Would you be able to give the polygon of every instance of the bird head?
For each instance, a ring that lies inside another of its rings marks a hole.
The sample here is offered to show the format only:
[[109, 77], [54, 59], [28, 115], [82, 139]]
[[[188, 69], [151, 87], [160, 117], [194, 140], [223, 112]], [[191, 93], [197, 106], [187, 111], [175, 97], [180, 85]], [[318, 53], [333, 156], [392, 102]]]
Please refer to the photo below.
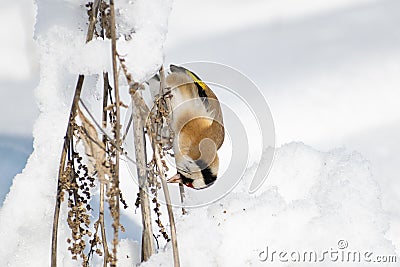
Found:
[[177, 174], [168, 180], [169, 183], [181, 183], [188, 187], [198, 190], [200, 189], [204, 189], [212, 185], [216, 180], [218, 175], [219, 163], [219, 159], [216, 153], [213, 161], [208, 165], [203, 159], [194, 160], [188, 159], [185, 164], [183, 168], [178, 167]]

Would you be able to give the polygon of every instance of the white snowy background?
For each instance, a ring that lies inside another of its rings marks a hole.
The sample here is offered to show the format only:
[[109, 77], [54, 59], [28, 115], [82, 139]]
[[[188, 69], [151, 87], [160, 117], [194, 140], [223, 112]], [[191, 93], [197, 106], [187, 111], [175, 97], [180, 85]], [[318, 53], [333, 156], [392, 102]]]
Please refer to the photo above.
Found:
[[[345, 239], [352, 250], [370, 251], [382, 255], [400, 255], [400, 182], [399, 178], [400, 90], [400, 2], [396, 0], [333, 0], [329, 1], [291, 0], [212, 1], [174, 0], [169, 19], [168, 32], [164, 51], [167, 63], [178, 63], [198, 60], [224, 63], [242, 71], [258, 85], [267, 99], [273, 114], [278, 148], [273, 167], [267, 181], [255, 195], [248, 195], [245, 182], [222, 200], [208, 207], [191, 210], [189, 216], [176, 216], [182, 266], [265, 266], [268, 262], [260, 262], [257, 254], [267, 246], [277, 250], [313, 250], [322, 251], [337, 247], [338, 240]], [[58, 158], [74, 81], [64, 90], [53, 86], [76, 78], [75, 72], [93, 72], [99, 69], [79, 69], [79, 56], [66, 63], [65, 51], [56, 51], [45, 35], [41, 43], [33, 41], [36, 7], [30, 0], [6, 1], [0, 10], [0, 98], [0, 202], [6, 199], [0, 210], [0, 266], [45, 266], [49, 264], [50, 232]], [[123, 266], [138, 262], [139, 219], [132, 208], [125, 212], [126, 233], [120, 250]], [[171, 248], [167, 246], [144, 266], [171, 266]], [[139, 11], [141, 19], [147, 16], [168, 16], [168, 6], [162, 14], [153, 14], [153, 7], [144, 5]], [[132, 66], [139, 76], [162, 58], [156, 53], [143, 68]], [[95, 108], [97, 93], [95, 89], [84, 94], [88, 102]], [[74, 265], [66, 251], [58, 255], [64, 266]], [[36, 36], [47, 32], [48, 25], [38, 23], [36, 27]], [[69, 70], [61, 82], [57, 79], [62, 63]], [[40, 1], [43, 10], [58, 10], [48, 1]], [[55, 43], [71, 38], [53, 31]], [[162, 41], [143, 32], [143, 40]], [[127, 199], [131, 204], [136, 194], [126, 190]], [[33, 137], [35, 149], [25, 170], [24, 166], [32, 150]], [[83, 1], [62, 1], [71, 7]], [[63, 10], [48, 20], [56, 23]], [[154, 29], [162, 35], [166, 24]], [[129, 179], [122, 183], [125, 189], [131, 187]], [[44, 114], [34, 123], [39, 114], [38, 103]], [[287, 263], [281, 266], [304, 266], [297, 263]], [[397, 266], [382, 263], [375, 266]], [[68, 231], [61, 226], [61, 235]], [[41, 13], [42, 23], [47, 13]], [[323, 266], [338, 266], [328, 262]], [[48, 83], [39, 85], [41, 79]]]

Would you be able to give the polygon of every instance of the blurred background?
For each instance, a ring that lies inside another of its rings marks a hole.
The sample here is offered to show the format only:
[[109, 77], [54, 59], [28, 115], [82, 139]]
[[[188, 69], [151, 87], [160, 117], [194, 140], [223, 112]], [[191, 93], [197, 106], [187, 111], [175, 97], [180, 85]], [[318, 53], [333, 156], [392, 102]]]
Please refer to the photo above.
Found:
[[[220, 62], [240, 70], [257, 84], [269, 103], [275, 122], [277, 146], [293, 141], [299, 141], [323, 151], [340, 148], [361, 153], [370, 163], [371, 169], [381, 188], [383, 205], [387, 212], [400, 220], [400, 213], [397, 207], [400, 200], [400, 141], [400, 56], [400, 0], [338, 0], [322, 1], [300, 0], [251, 0], [247, 1], [229, 0], [210, 1], [176, 0], [170, 18], [169, 32], [165, 48], [166, 62], [177, 64], [196, 60]], [[33, 1], [23, 0], [3, 2], [0, 11], [0, 97], [2, 101], [0, 108], [0, 203], [4, 200], [14, 176], [22, 171], [32, 150], [34, 123], [39, 111], [35, 101], [34, 92], [40, 77], [39, 59], [36, 52], [33, 37], [36, 11]]]
[[32, 146], [33, 138], [32, 132], [34, 123], [39, 111], [35, 101], [34, 90], [39, 81], [39, 60], [37, 55], [33, 38], [36, 11], [33, 1], [23, 0], [15, 1], [3, 1], [0, 11], [0, 41], [1, 45], [0, 54], [0, 99], [1, 99], [0, 112], [0, 203], [2, 203], [11, 186], [13, 177], [18, 173], [20, 173], [25, 166], [27, 159], [33, 150]]

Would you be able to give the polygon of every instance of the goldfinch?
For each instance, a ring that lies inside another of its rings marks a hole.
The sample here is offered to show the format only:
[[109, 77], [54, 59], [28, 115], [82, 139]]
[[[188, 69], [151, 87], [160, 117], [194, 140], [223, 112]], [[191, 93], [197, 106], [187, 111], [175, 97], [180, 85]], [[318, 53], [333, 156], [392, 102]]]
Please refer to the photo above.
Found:
[[170, 91], [172, 96], [171, 100], [172, 114], [171, 127], [175, 134], [173, 144], [177, 174], [167, 181], [174, 183], [182, 182], [186, 186], [196, 189], [203, 189], [213, 184], [217, 179], [219, 167], [219, 160], [217, 151], [223, 143], [225, 133], [224, 131], [223, 118], [220, 104], [214, 92], [194, 73], [182, 67], [170, 65], [170, 73], [166, 78], [166, 84]]

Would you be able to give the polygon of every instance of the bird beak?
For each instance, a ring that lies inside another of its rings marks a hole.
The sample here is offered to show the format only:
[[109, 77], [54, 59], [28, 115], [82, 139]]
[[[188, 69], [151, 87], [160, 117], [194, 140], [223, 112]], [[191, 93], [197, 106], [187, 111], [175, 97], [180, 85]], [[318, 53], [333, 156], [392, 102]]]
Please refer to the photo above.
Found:
[[180, 178], [180, 174], [177, 174], [175, 175], [166, 181], [169, 183], [181, 183], [182, 181], [181, 176]]

